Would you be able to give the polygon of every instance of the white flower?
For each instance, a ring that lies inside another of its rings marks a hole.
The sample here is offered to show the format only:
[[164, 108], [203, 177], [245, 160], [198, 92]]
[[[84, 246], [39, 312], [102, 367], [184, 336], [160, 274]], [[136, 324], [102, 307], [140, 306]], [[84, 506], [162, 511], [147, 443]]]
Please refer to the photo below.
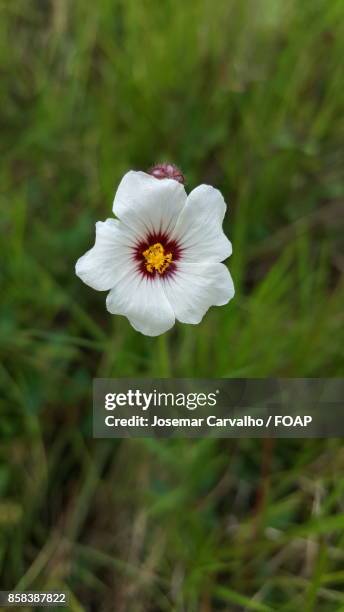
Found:
[[148, 336], [156, 336], [165, 332], [173, 326], [176, 319], [184, 323], [198, 324], [211, 305], [225, 305], [234, 296], [234, 286], [228, 270], [221, 262], [231, 254], [231, 244], [223, 232], [222, 225], [226, 207], [223, 197], [219, 191], [208, 185], [200, 185], [187, 196], [183, 185], [175, 180], [165, 178], [161, 180], [143, 172], [130, 171], [123, 177], [114, 199], [113, 211], [118, 218], [96, 223], [96, 234], [95, 245], [76, 263], [76, 274], [88, 285], [97, 290], [110, 291], [105, 302], [109, 313], [126, 316], [134, 329]]

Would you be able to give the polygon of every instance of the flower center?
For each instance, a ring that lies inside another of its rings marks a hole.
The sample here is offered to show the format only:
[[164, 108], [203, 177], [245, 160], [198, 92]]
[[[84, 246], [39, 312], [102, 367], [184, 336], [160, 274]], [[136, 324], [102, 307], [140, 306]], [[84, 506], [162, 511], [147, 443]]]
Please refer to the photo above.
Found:
[[161, 243], [155, 243], [147, 249], [142, 253], [145, 259], [145, 265], [148, 272], [152, 273], [156, 270], [159, 274], [163, 274], [169, 266], [172, 261], [172, 252], [166, 253]]

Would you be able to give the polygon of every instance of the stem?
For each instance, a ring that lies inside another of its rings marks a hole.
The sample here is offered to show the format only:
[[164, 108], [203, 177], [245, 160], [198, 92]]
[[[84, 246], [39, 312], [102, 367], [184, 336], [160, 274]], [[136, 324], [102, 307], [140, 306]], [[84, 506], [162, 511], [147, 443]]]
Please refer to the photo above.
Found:
[[163, 334], [158, 337], [158, 344], [159, 366], [159, 376], [163, 378], [171, 378], [171, 365], [170, 361], [169, 348], [166, 334]]

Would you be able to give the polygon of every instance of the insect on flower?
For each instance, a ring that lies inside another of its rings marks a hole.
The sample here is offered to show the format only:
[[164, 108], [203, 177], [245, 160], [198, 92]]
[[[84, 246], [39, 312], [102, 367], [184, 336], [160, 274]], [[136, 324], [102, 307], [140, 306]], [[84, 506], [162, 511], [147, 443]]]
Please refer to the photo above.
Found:
[[88, 285], [97, 290], [108, 291], [106, 306], [110, 313], [126, 316], [134, 329], [148, 336], [156, 336], [165, 332], [173, 326], [176, 319], [183, 323], [198, 324], [211, 305], [222, 306], [234, 296], [234, 287], [229, 271], [222, 261], [232, 254], [231, 244], [223, 232], [222, 224], [226, 209], [224, 200], [219, 190], [207, 185], [200, 185], [187, 196], [183, 183], [183, 175], [174, 165], [158, 165], [149, 172], [129, 171], [123, 178], [114, 197], [113, 211], [117, 218], [96, 223], [96, 234], [95, 245], [76, 262], [76, 274]]

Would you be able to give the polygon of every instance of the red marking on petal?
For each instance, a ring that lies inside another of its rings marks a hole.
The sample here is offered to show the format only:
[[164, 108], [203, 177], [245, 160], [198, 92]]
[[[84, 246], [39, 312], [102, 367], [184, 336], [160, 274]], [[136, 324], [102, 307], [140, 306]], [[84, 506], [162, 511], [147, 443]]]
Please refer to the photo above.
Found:
[[[153, 279], [155, 277], [165, 277], [173, 275], [176, 271], [177, 268], [176, 263], [181, 257], [183, 249], [176, 240], [170, 238], [168, 234], [164, 232], [150, 232], [144, 239], [140, 240], [134, 248], [133, 256], [138, 265], [138, 269], [141, 273], [141, 274], [147, 278]], [[149, 272], [146, 266], [146, 261], [143, 255], [144, 251], [156, 243], [160, 243], [163, 247], [165, 252], [172, 254], [172, 261], [163, 273], [159, 274], [156, 270]]]

